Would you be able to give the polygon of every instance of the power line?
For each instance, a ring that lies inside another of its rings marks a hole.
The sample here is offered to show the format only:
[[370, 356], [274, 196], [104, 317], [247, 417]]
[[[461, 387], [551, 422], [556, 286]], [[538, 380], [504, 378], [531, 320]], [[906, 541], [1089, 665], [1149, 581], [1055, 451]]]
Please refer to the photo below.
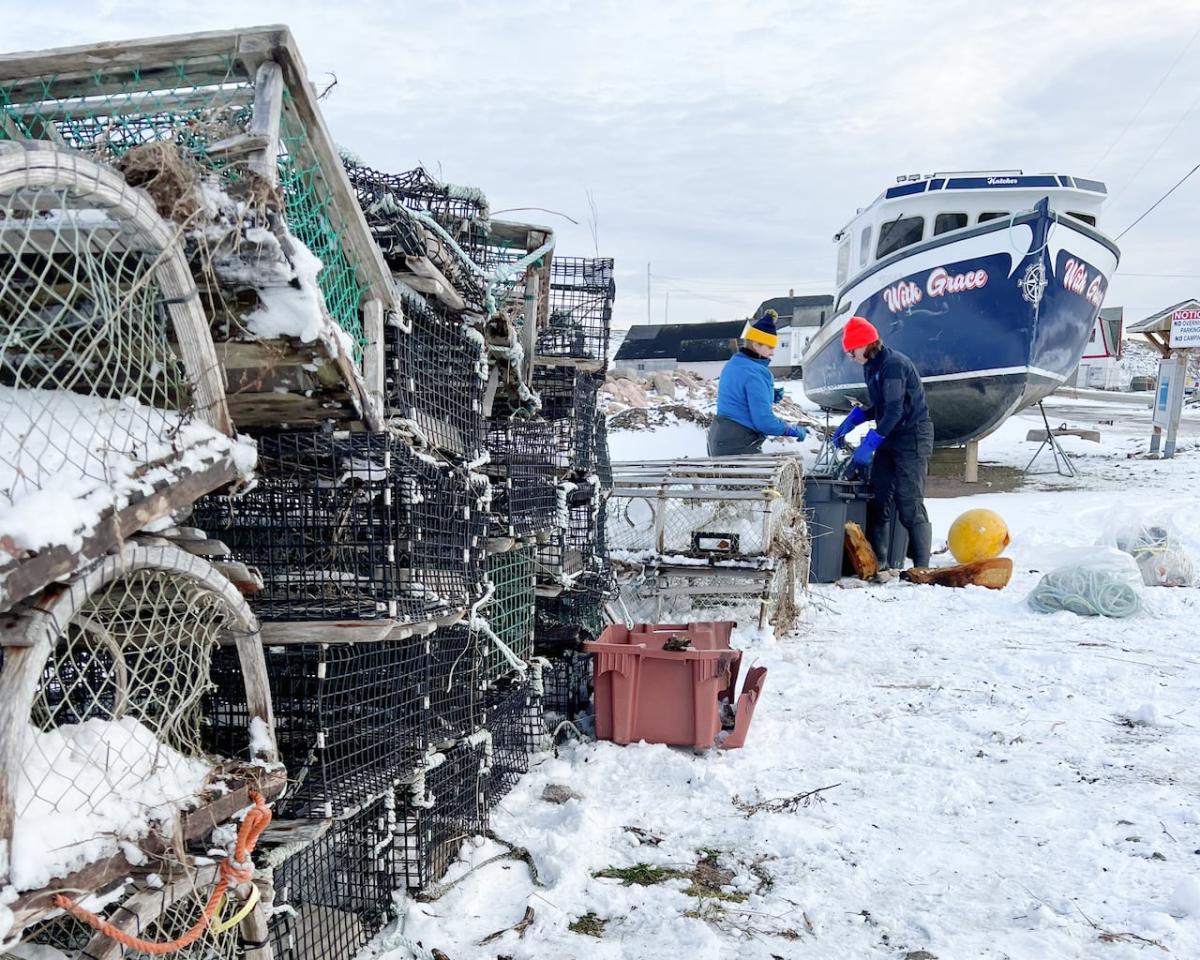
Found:
[[1171, 279], [1200, 279], [1200, 274], [1170, 274], [1148, 273], [1131, 273], [1118, 270], [1116, 275], [1121, 277], [1140, 278]]
[[1156, 85], [1147, 96], [1136, 112], [1124, 126], [1118, 135], [1110, 144], [1101, 157], [1095, 162], [1094, 166], [1098, 167], [1114, 148], [1123, 138], [1134, 122], [1138, 119], [1178, 64], [1186, 54], [1200, 34], [1199, 26], [1187, 44], [1161, 77]]
[[1121, 232], [1115, 239], [1119, 240], [1174, 192], [1180, 186], [1194, 174], [1200, 167], [1200, 163], [1197, 163], [1193, 168], [1142, 214]]

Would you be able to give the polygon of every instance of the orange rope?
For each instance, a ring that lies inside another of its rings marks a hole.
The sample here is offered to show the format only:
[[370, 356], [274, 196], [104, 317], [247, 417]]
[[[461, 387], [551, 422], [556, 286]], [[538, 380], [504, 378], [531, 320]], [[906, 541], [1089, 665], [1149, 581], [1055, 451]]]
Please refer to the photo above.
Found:
[[245, 815], [237, 836], [233, 856], [221, 862], [219, 878], [199, 919], [189, 930], [177, 939], [167, 942], [156, 942], [144, 940], [126, 933], [90, 911], [76, 904], [68, 897], [58, 893], [53, 899], [54, 905], [67, 911], [97, 931], [128, 948], [148, 954], [168, 954], [186, 947], [197, 940], [209, 926], [230, 883], [243, 884], [253, 879], [254, 867], [249, 857], [263, 831], [271, 821], [272, 815], [260, 794], [252, 791], [250, 795], [254, 805]]

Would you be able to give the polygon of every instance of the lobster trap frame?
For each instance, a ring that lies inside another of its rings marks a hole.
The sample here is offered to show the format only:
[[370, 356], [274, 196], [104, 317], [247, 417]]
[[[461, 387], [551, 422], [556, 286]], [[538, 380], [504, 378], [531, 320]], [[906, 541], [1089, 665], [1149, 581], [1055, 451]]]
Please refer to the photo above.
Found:
[[614, 464], [607, 523], [608, 544], [626, 608], [639, 611], [634, 618], [660, 622], [665, 618], [696, 618], [706, 611], [728, 611], [739, 603], [756, 608], [760, 627], [770, 622], [781, 632], [794, 625], [807, 584], [810, 544], [803, 506], [803, 468], [799, 459], [769, 455], [728, 458]]
[[316, 279], [331, 318], [350, 337], [352, 355], [344, 371], [346, 388], [369, 425], [380, 427], [382, 318], [396, 310], [390, 274], [354, 197], [292, 35], [285, 26], [238, 31], [214, 31], [0, 56], [0, 139], [51, 141], [106, 163], [119, 159], [133, 147], [168, 142], [226, 182], [257, 176], [280, 191], [289, 228], [324, 265]]
[[550, 278], [550, 310], [546, 324], [538, 331], [537, 344], [538, 362], [542, 364], [564, 364], [591, 371], [604, 371], [607, 367], [609, 342], [613, 305], [616, 291], [612, 259], [592, 259], [569, 257], [555, 257], [551, 265]]
[[[283, 776], [243, 766], [252, 760], [269, 770], [278, 760], [273, 717], [257, 623], [237, 589], [205, 561], [173, 547], [132, 542], [92, 566], [63, 589], [26, 602], [11, 612], [9, 629], [4, 632], [0, 690], [0, 843], [4, 844], [5, 881], [30, 890], [22, 878], [8, 873], [16, 864], [11, 850], [20, 816], [31, 812], [50, 818], [66, 802], [72, 817], [88, 803], [93, 809], [116, 791], [131, 789], [137, 779], [174, 771], [182, 759], [195, 766], [199, 809], [185, 815], [177, 839], [187, 843], [247, 805], [246, 777], [271, 798], [283, 788]], [[222, 764], [203, 750], [201, 697], [208, 681], [212, 654], [222, 636], [233, 637], [244, 685], [245, 725], [255, 732], [246, 738], [241, 760]], [[51, 907], [47, 892], [59, 889], [97, 891], [130, 872], [130, 864], [117, 840], [88, 836], [73, 839], [49, 827], [57, 843], [90, 841], [94, 848], [66, 876], [51, 880], [49, 888], [22, 895], [12, 907], [16, 931], [37, 922]], [[188, 799], [172, 794], [161, 798], [162, 811], [147, 820], [171, 819]], [[148, 836], [137, 842], [148, 857], [164, 854], [170, 841]], [[18, 802], [22, 777], [33, 787], [29, 800]], [[210, 781], [227, 778], [230, 787], [209, 793]], [[31, 723], [42, 734], [30, 741], [25, 734]], [[71, 767], [59, 762], [72, 742]], [[93, 766], [105, 773], [100, 780], [88, 772]]]
[[[0, 141], [0, 444], [0, 533], [10, 545], [0, 569], [0, 610], [32, 594], [190, 498], [238, 477], [228, 437], [233, 431], [206, 318], [195, 299], [196, 289], [174, 230], [158, 215], [149, 199], [111, 170], [43, 143]], [[95, 528], [69, 532], [78, 544], [25, 542], [25, 534], [7, 528], [5, 513], [18, 510], [20, 500], [76, 478], [66, 495], [78, 496], [81, 484], [102, 516]], [[192, 417], [214, 429], [206, 433], [189, 428]], [[177, 493], [167, 489], [176, 480], [187, 489]]]
[[492, 763], [485, 786], [489, 811], [514, 788], [522, 776], [529, 771], [531, 755], [541, 748], [545, 730], [540, 697], [533, 692], [530, 677], [494, 684], [485, 693], [483, 711], [483, 725], [490, 736], [492, 747]]
[[539, 366], [535, 367], [532, 384], [542, 403], [542, 416], [552, 422], [558, 447], [559, 462], [563, 465], [565, 475], [582, 476], [590, 474], [595, 470], [597, 453], [596, 445], [597, 405], [599, 382], [595, 376], [572, 367]]

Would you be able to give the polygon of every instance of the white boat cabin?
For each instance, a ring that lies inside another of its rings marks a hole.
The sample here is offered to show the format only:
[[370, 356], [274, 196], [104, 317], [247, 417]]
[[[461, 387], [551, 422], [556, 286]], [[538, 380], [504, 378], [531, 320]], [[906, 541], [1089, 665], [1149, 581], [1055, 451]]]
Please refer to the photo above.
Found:
[[1051, 210], [1069, 216], [1094, 229], [1107, 191], [1103, 182], [1054, 174], [1025, 175], [1018, 171], [940, 173], [898, 177], [897, 185], [886, 190], [833, 237], [838, 246], [836, 289], [841, 292], [851, 280], [876, 263], [889, 258], [909, 247], [945, 234], [969, 230], [987, 222], [1029, 211], [1044, 197], [1049, 197]]

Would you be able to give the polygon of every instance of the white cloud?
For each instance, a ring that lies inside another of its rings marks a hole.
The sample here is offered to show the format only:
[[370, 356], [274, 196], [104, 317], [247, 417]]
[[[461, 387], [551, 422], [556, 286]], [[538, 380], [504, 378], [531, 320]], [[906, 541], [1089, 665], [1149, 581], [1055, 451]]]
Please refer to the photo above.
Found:
[[[663, 275], [690, 279], [657, 282], [656, 320], [670, 289], [672, 321], [741, 314], [790, 286], [816, 293], [832, 278], [832, 233], [900, 173], [990, 167], [1052, 169], [1105, 179], [1121, 191], [1110, 205], [1106, 227], [1114, 233], [1130, 222], [1193, 164], [1200, 145], [1200, 108], [1184, 117], [1200, 88], [1200, 40], [1124, 135], [1117, 137], [1200, 25], [1200, 6], [1175, 0], [981, 4], [966, 0], [814, 2], [485, 2], [336, 4], [266, 0], [255, 5], [254, 20], [289, 22], [315, 80], [335, 71], [339, 81], [325, 108], [334, 136], [374, 165], [399, 171], [424, 161], [448, 179], [483, 187], [495, 207], [542, 206], [571, 215], [581, 224], [539, 215], [558, 229], [564, 252], [591, 253], [585, 190], [597, 198], [601, 252], [618, 260], [618, 324], [645, 319], [645, 262]], [[218, 27], [208, 7], [172, 0], [155, 6], [56, 4], [56, 15], [6, 17], [5, 46], [15, 49]], [[1127, 237], [1123, 267], [1133, 273], [1188, 273], [1198, 176]], [[1109, 301], [1148, 309], [1200, 290], [1200, 281], [1117, 277]]]

